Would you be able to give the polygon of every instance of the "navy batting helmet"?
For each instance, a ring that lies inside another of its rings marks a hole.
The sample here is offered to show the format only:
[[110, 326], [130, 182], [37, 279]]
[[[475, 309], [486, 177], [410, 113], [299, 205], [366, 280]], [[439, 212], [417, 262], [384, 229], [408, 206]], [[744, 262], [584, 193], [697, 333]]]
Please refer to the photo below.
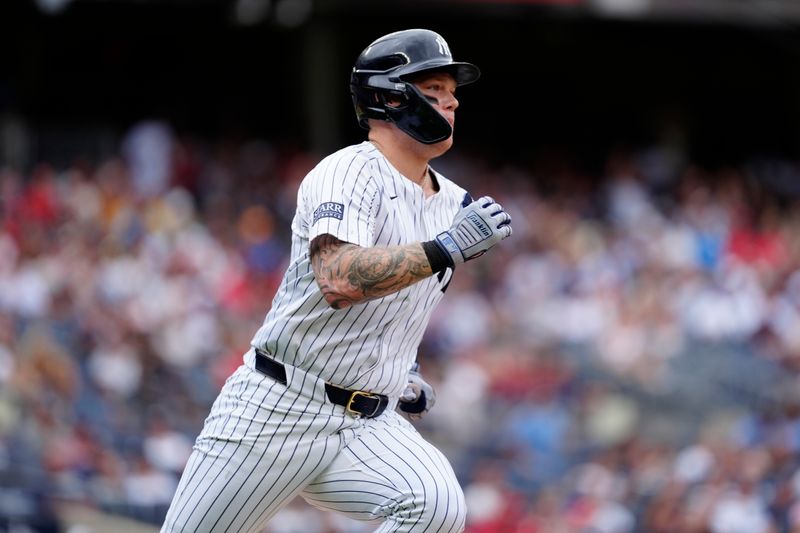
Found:
[[[410, 29], [389, 34], [377, 39], [364, 50], [357, 59], [352, 72], [350, 84], [353, 101], [359, 124], [368, 130], [368, 118], [393, 122], [403, 131], [415, 139], [426, 144], [432, 144], [449, 138], [452, 133], [452, 128], [445, 118], [436, 111], [410, 80], [419, 74], [442, 71], [450, 73], [459, 86], [476, 81], [480, 75], [479, 69], [473, 64], [453, 61], [448, 45], [442, 36], [430, 30]], [[394, 103], [390, 105], [386, 97], [391, 98]]]

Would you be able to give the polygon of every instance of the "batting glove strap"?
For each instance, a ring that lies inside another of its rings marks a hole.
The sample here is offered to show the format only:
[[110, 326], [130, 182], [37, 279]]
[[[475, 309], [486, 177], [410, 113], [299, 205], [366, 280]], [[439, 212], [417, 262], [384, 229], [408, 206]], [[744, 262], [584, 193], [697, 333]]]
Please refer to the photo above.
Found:
[[408, 383], [406, 389], [400, 399], [398, 405], [401, 410], [412, 415], [418, 415], [417, 418], [432, 408], [436, 401], [436, 393], [432, 386], [426, 382], [419, 372], [413, 370], [408, 373]]
[[419, 395], [415, 401], [409, 402], [401, 400], [398, 405], [401, 410], [407, 413], [412, 414], [419, 414], [424, 412], [428, 410], [427, 403], [428, 403], [425, 392], [421, 391]]

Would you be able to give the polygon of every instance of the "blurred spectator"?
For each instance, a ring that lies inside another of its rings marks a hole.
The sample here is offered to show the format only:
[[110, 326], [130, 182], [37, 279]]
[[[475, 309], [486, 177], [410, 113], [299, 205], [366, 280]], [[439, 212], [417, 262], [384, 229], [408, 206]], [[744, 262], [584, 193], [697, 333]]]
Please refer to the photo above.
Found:
[[159, 195], [166, 191], [169, 186], [173, 176], [173, 135], [169, 124], [161, 120], [150, 119], [142, 121], [134, 125], [127, 133], [122, 142], [122, 152], [130, 168], [132, 185], [137, 195], [147, 198]]

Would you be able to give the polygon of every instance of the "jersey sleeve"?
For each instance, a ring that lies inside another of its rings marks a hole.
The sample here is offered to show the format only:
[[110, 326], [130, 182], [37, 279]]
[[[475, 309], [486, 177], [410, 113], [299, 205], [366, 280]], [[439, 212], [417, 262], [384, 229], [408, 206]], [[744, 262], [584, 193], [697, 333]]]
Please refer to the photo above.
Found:
[[364, 158], [349, 156], [328, 158], [310, 173], [304, 186], [305, 215], [309, 241], [322, 234], [329, 234], [340, 240], [365, 247], [374, 245], [374, 232], [378, 198], [376, 183], [369, 171], [369, 164]]

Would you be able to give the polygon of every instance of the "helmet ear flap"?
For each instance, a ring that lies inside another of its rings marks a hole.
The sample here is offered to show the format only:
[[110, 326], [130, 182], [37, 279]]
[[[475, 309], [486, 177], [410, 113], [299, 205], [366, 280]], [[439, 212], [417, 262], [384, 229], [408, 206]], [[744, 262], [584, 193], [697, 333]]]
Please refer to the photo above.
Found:
[[389, 120], [386, 114], [380, 91], [362, 85], [357, 83], [351, 83], [351, 95], [359, 125], [364, 129], [369, 129], [368, 119], [375, 119], [384, 121]]
[[376, 99], [379, 100], [381, 106], [386, 109], [387, 108], [403, 110], [407, 108], [410, 100], [408, 96], [405, 92], [395, 91], [376, 91]]

